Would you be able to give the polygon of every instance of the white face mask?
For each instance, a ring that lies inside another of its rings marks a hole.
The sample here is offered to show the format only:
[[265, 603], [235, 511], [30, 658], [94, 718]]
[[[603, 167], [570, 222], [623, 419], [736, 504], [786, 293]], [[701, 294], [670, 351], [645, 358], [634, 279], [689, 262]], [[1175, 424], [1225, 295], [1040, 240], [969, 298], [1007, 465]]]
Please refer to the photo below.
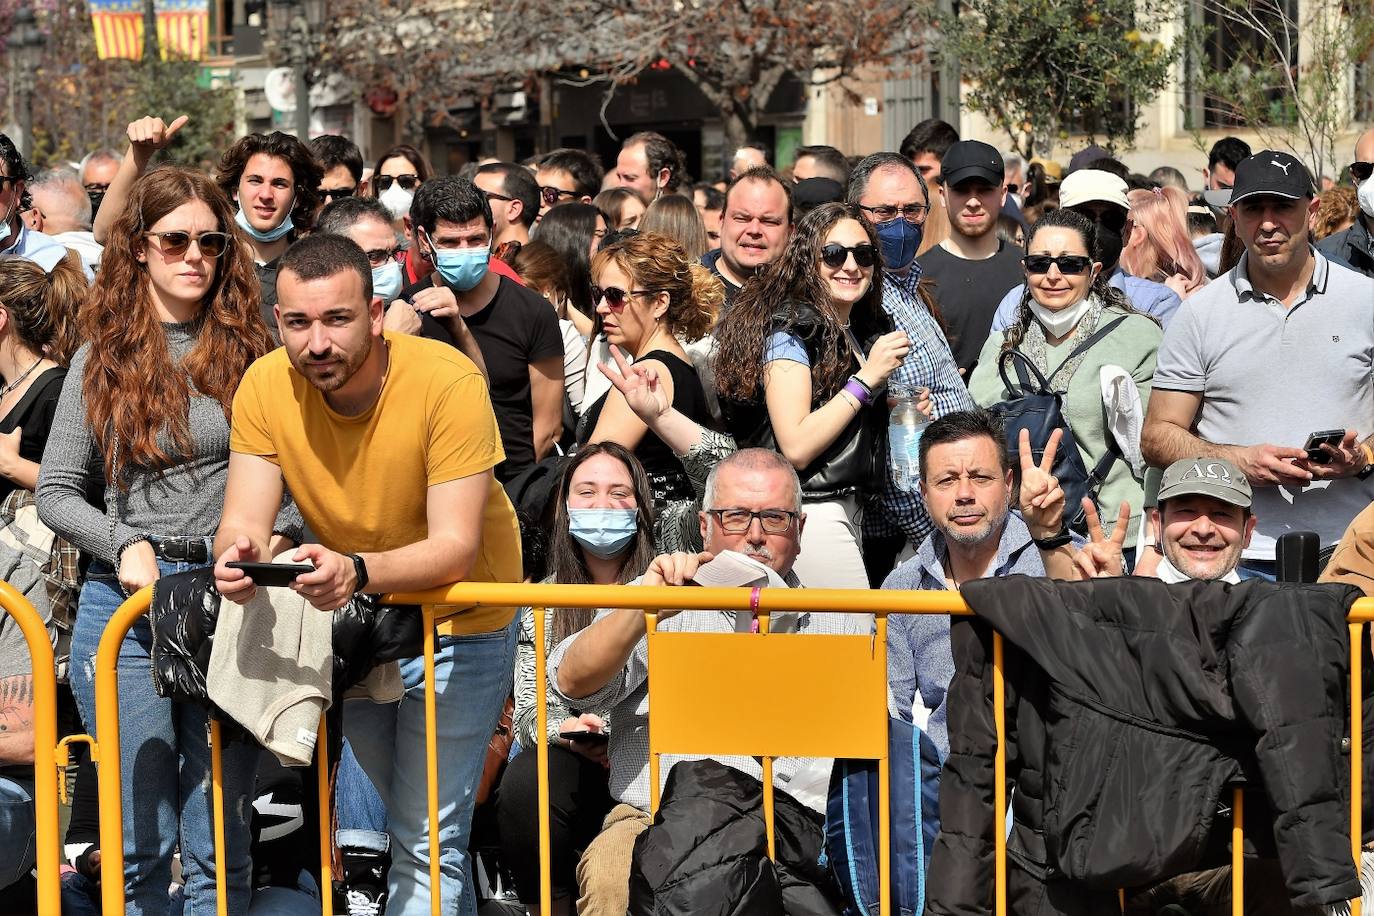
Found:
[[1087, 311], [1091, 303], [1092, 297], [1086, 296], [1077, 303], [1056, 311], [1047, 308], [1037, 302], [1032, 298], [1029, 303], [1033, 316], [1041, 323], [1048, 335], [1054, 338], [1060, 338], [1072, 332]]
[[1374, 219], [1374, 174], [1363, 182], [1358, 186], [1357, 194], [1360, 208], [1365, 216]]
[[408, 191], [401, 187], [399, 183], [393, 183], [387, 190], [380, 195], [378, 199], [389, 211], [393, 219], [399, 220], [409, 213], [414, 195], [414, 191]]

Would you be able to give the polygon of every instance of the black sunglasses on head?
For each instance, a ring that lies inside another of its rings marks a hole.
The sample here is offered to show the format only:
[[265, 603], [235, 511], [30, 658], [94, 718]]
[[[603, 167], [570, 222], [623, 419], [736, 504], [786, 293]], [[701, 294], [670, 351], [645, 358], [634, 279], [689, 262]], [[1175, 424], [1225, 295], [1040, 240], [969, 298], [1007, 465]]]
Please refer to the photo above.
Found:
[[421, 183], [418, 175], [411, 175], [391, 176], [383, 175], [373, 178], [375, 186], [379, 192], [384, 192], [392, 186], [393, 182], [400, 185], [403, 190], [412, 191]]
[[856, 265], [860, 268], [870, 268], [875, 265], [877, 258], [877, 251], [871, 243], [862, 243], [852, 246], [846, 246], [836, 243], [830, 243], [823, 246], [820, 253], [821, 260], [828, 267], [834, 269], [840, 268], [847, 262], [849, 255], [853, 255]]
[[228, 234], [216, 231], [204, 232], [195, 237], [184, 231], [166, 231], [164, 232], [149, 232], [144, 234], [158, 238], [160, 251], [166, 256], [175, 257], [181, 256], [188, 250], [191, 243], [195, 242], [203, 257], [213, 259], [222, 255], [232, 241]]
[[1374, 162], [1357, 161], [1350, 164], [1349, 169], [1351, 175], [1356, 183], [1362, 183], [1370, 178], [1374, 171]]
[[1022, 258], [1022, 262], [1027, 272], [1034, 274], [1047, 274], [1052, 266], [1057, 266], [1062, 275], [1079, 275], [1089, 269], [1093, 261], [1088, 256], [1070, 255], [1051, 256], [1045, 255], [1027, 255]]

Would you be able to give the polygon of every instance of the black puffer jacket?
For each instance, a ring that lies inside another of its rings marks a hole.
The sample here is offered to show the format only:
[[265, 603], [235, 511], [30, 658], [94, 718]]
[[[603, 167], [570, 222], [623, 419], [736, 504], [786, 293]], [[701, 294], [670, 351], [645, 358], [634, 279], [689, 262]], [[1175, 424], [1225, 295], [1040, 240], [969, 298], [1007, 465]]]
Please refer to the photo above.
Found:
[[776, 862], [769, 860], [762, 810], [762, 785], [757, 779], [710, 759], [678, 763], [671, 770], [654, 824], [636, 839], [631, 870], [628, 916], [737, 916], [839, 916], [840, 896], [828, 872], [819, 863], [824, 841], [822, 817], [780, 791], [775, 792], [775, 820]]
[[[208, 706], [206, 678], [221, 599], [213, 583], [213, 568], [204, 568], [162, 577], [156, 582], [149, 615], [153, 633], [152, 654], [154, 685], [160, 697]], [[419, 655], [422, 643], [421, 613], [417, 606], [379, 607], [372, 596], [362, 595], [333, 613], [333, 690], [337, 696], [363, 679], [376, 664]]]
[[1110, 579], [1067, 584], [1017, 576], [969, 583], [961, 591], [978, 617], [957, 619], [950, 628], [956, 670], [948, 696], [950, 752], [941, 781], [941, 830], [932, 853], [927, 914], [990, 914], [993, 865], [993, 755], [996, 743], [991, 701], [991, 629], [1004, 636], [1009, 784], [1015, 787], [1009, 856], [1034, 881], [1068, 880], [1088, 891], [1141, 886], [1197, 868], [1225, 787], [1248, 782], [1269, 803], [1276, 851], [1293, 904], [1314, 907], [1360, 895], [1348, 838], [1348, 643], [1345, 615], [1359, 592], [1347, 586], [1193, 582], [1169, 587], [1156, 580]]

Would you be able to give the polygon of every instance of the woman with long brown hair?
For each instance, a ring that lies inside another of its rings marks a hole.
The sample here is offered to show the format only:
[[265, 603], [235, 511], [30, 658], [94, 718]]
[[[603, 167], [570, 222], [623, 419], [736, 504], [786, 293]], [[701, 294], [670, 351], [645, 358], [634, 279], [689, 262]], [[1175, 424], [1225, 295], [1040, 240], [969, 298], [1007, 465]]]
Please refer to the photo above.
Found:
[[[498, 799], [498, 816], [503, 849], [519, 898], [532, 914], [570, 913], [569, 897], [576, 886], [574, 870], [580, 854], [599, 831], [613, 803], [608, 790], [606, 720], [592, 709], [574, 713], [548, 692], [547, 735], [538, 735], [533, 612], [527, 609], [522, 614], [515, 677], [514, 730], [523, 750], [505, 770]], [[623, 446], [607, 441], [586, 446], [567, 462], [553, 498], [554, 516], [550, 539], [550, 582], [561, 584], [625, 584], [641, 576], [655, 555], [652, 491], [642, 466]], [[538, 741], [549, 742], [549, 777], [552, 807], [553, 906], [538, 897], [538, 778], [535, 749]], [[596, 613], [593, 609], [558, 608], [549, 615], [546, 642], [547, 651], [590, 624]], [[560, 737], [583, 732], [583, 739]]]
[[[229, 419], [233, 395], [246, 368], [273, 345], [259, 311], [258, 285], [250, 247], [235, 227], [235, 207], [212, 181], [198, 172], [164, 166], [139, 178], [112, 227], [98, 279], [81, 313], [85, 342], [72, 360], [41, 466], [37, 501], [43, 521], [93, 559], [81, 594], [71, 653], [71, 682], [86, 729], [95, 735], [94, 659], [101, 633], [124, 598], [167, 574], [209, 564], [210, 544], [221, 514], [229, 451]], [[213, 912], [216, 882], [227, 883], [231, 913], [246, 913], [250, 888], [248, 798], [253, 787], [257, 749], [233, 743], [223, 751], [227, 875], [216, 875], [208, 786], [210, 761], [205, 710], [156, 696], [150, 670], [151, 631], [145, 617], [130, 630], [120, 650], [119, 684], [126, 899], [129, 914], [167, 913], [172, 854], [179, 847], [190, 913]], [[104, 472], [103, 507], [89, 504], [86, 495], [97, 487]], [[282, 515], [277, 528], [297, 537], [299, 524]]]

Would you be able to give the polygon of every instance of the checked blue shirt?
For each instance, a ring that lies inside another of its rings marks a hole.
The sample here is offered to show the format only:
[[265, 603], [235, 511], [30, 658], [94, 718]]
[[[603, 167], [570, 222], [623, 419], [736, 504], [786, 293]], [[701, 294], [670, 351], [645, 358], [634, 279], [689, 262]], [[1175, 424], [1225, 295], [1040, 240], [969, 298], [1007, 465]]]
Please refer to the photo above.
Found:
[[[975, 405], [961, 377], [946, 338], [935, 319], [916, 294], [921, 272], [918, 265], [914, 264], [904, 277], [885, 270], [883, 278], [883, 307], [895, 322], [897, 328], [907, 333], [912, 346], [903, 363], [888, 379], [887, 383], [930, 388], [936, 418], [961, 410], [973, 409]], [[921, 545], [933, 528], [920, 494], [904, 492], [893, 486], [889, 469], [887, 482], [879, 499], [869, 504], [864, 514], [863, 533], [868, 536], [881, 537], [904, 533], [913, 545]]]

